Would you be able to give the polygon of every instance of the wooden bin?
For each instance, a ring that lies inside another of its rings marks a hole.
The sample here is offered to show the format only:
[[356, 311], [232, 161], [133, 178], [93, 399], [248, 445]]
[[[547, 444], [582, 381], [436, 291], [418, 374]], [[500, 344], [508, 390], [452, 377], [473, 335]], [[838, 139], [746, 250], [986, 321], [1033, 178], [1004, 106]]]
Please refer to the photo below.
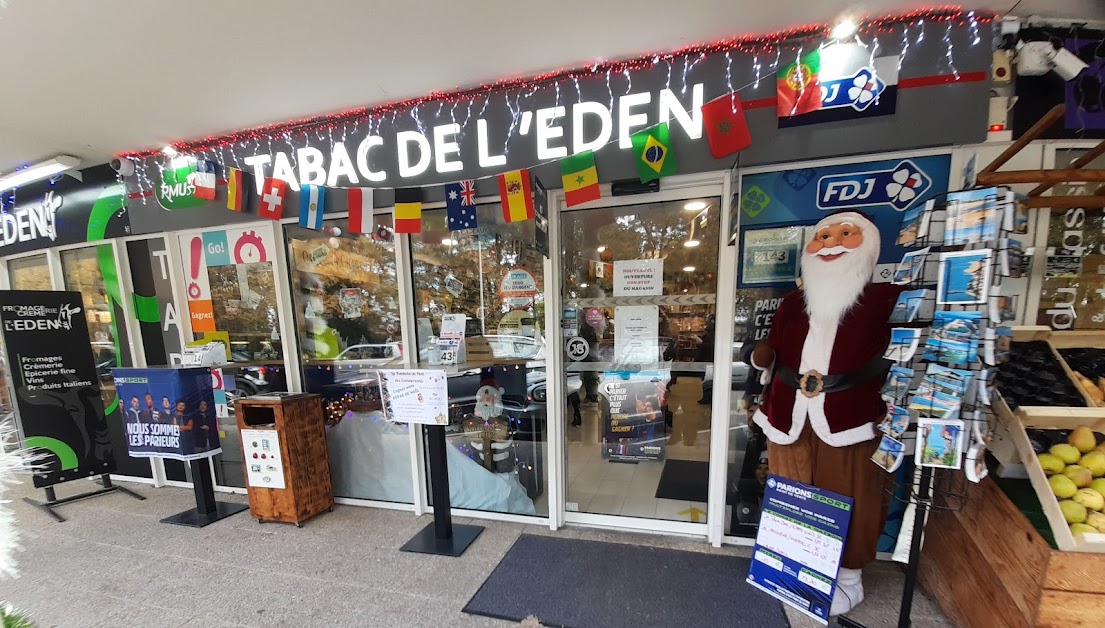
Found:
[[[1105, 408], [1090, 397], [1079, 383], [1071, 367], [1057, 350], [1068, 348], [1096, 348], [1105, 349], [1105, 331], [1074, 331], [1056, 332], [1045, 326], [1012, 327], [1012, 338], [1013, 342], [1046, 341], [1049, 345], [1053, 354], [1085, 402], [1087, 409], [1097, 409], [1087, 414], [1105, 418]], [[1048, 406], [1022, 406], [1018, 409], [1027, 417], [1037, 416], [1044, 418], [1053, 415], [1056, 408]]]
[[[321, 396], [312, 394], [286, 394], [282, 395], [261, 395], [237, 400], [235, 408], [239, 430], [261, 430], [274, 432], [278, 441], [285, 487], [281, 488], [247, 485], [251, 515], [260, 522], [287, 522], [300, 526], [302, 522], [326, 510], [331, 510], [334, 502], [324, 425], [324, 418]], [[247, 442], [243, 437], [242, 445], [247, 477], [252, 458], [247, 452]]]

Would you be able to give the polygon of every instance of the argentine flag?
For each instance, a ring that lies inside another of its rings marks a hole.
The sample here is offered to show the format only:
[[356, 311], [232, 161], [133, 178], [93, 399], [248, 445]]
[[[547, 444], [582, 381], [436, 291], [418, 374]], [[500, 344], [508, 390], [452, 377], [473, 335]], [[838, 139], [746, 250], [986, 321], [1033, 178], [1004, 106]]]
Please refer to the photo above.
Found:
[[317, 185], [303, 185], [300, 194], [299, 226], [315, 230], [322, 230], [325, 199], [325, 188]]

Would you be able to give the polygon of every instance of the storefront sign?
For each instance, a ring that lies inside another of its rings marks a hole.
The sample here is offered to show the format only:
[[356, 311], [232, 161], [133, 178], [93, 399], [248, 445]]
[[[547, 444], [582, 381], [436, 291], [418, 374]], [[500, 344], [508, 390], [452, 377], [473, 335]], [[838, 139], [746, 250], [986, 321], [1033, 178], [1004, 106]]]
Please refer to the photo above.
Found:
[[794, 169], [743, 175], [741, 183], [741, 227], [797, 225], [813, 225], [832, 211], [847, 210], [860, 211], [870, 216], [880, 231], [881, 241], [880, 263], [886, 264], [898, 262], [907, 249], [897, 244], [903, 213], [921, 205], [927, 200], [946, 192], [950, 174], [951, 155], [935, 155]]
[[[896, 109], [899, 60], [897, 55], [875, 57], [869, 46], [857, 43], [836, 43], [821, 48], [815, 53], [818, 58], [817, 69], [812, 69], [808, 63], [802, 64], [801, 70], [806, 77], [814, 76], [818, 85], [806, 88], [820, 91], [819, 103], [795, 103], [784, 97], [780, 102], [779, 127], [785, 127], [893, 114]], [[795, 76], [800, 68], [792, 63], [789, 67], [791, 74], [784, 79], [788, 85], [801, 87], [803, 81]], [[792, 110], [801, 115], [788, 115]], [[805, 114], [798, 108], [810, 110]]]
[[197, 160], [189, 158], [174, 158], [167, 169], [162, 172], [160, 185], [154, 188], [154, 192], [158, 202], [165, 210], [185, 209], [198, 207], [208, 203], [206, 199], [194, 197], [195, 189], [194, 180], [197, 175]]
[[666, 385], [671, 376], [669, 371], [614, 372], [606, 371], [599, 389], [605, 403], [602, 457], [608, 460], [664, 460], [667, 437], [664, 410], [666, 403]]
[[190, 460], [208, 457], [221, 453], [216, 415], [218, 410], [214, 396], [211, 373], [208, 368], [115, 368], [112, 372], [117, 393], [124, 407], [123, 415], [129, 455], [133, 457], [151, 457]]
[[57, 246], [129, 235], [130, 228], [123, 187], [119, 185], [114, 172], [107, 165], [82, 171], [83, 182], [65, 175], [53, 183], [42, 182], [24, 186], [13, 192], [15, 200], [12, 206], [0, 215], [0, 255], [7, 255]]
[[614, 296], [630, 296], [663, 295], [663, 259], [646, 259], [644, 260], [618, 260], [613, 263], [614, 271], [613, 284]]
[[9, 373], [14, 391], [14, 402], [22, 429], [23, 445], [43, 456], [33, 476], [34, 486], [44, 487], [79, 478], [114, 472], [116, 467], [108, 434], [96, 365], [92, 350], [81, 293], [75, 292], [18, 291], [0, 291], [0, 319]]
[[448, 421], [448, 388], [445, 370], [378, 370], [378, 375], [385, 417], [389, 420], [395, 422], [434, 425], [445, 425]]
[[853, 499], [774, 475], [768, 475], [760, 521], [747, 581], [811, 617], [827, 623], [838, 572], [852, 512]]
[[286, 488], [280, 443], [279, 432], [273, 429], [264, 430], [260, 429], [243, 429], [240, 434], [242, 442], [245, 459], [247, 485], [251, 487], [275, 489], [282, 489]]

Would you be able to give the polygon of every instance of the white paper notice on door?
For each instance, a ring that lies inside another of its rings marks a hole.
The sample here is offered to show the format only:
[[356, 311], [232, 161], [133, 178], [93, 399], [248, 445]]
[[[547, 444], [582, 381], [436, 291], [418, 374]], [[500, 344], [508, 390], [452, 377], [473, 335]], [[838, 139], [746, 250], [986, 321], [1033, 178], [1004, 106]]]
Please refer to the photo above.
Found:
[[663, 294], [663, 259], [646, 259], [644, 260], [622, 260], [614, 262], [614, 276], [613, 280], [614, 296], [650, 296]]
[[653, 364], [659, 361], [658, 327], [659, 323], [658, 306], [652, 305], [615, 307], [615, 331], [614, 335], [615, 355], [615, 362], [619, 364]]
[[266, 430], [244, 429], [240, 432], [245, 460], [247, 486], [258, 488], [285, 489], [286, 487], [278, 434], [277, 430]]

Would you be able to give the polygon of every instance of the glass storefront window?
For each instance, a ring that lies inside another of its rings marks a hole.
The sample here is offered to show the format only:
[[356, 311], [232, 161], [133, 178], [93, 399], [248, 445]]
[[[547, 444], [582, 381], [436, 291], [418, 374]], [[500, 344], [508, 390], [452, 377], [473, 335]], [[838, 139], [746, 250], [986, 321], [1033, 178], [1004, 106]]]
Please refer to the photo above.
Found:
[[[335, 496], [409, 503], [413, 502], [411, 457], [407, 424], [389, 424], [379, 411], [376, 368], [399, 368], [403, 362], [394, 238], [388, 229], [375, 229], [373, 234], [349, 234], [347, 220], [326, 220], [322, 230], [311, 230], [288, 224], [285, 228], [296, 326], [306, 391], [323, 395], [326, 412], [327, 439]], [[386, 227], [391, 217], [377, 216], [377, 227]]]
[[8, 265], [10, 287], [14, 290], [52, 290], [51, 276], [45, 254], [9, 260]]
[[567, 453], [567, 511], [685, 521], [704, 521], [707, 497], [712, 385], [717, 374], [712, 373], [720, 214], [718, 198], [707, 198], [572, 211], [562, 213], [563, 271], [561, 327], [565, 336]]
[[534, 247], [535, 225], [533, 221], [504, 223], [500, 204], [484, 204], [476, 207], [479, 230], [451, 233], [446, 227], [446, 210], [423, 210], [423, 233], [411, 236], [414, 297], [420, 363], [426, 366], [441, 362], [434, 346], [444, 314], [462, 314], [467, 317], [468, 361], [449, 371], [450, 411], [448, 461], [453, 507], [547, 517], [549, 510], [546, 486], [547, 432], [544, 308], [543, 258]]

